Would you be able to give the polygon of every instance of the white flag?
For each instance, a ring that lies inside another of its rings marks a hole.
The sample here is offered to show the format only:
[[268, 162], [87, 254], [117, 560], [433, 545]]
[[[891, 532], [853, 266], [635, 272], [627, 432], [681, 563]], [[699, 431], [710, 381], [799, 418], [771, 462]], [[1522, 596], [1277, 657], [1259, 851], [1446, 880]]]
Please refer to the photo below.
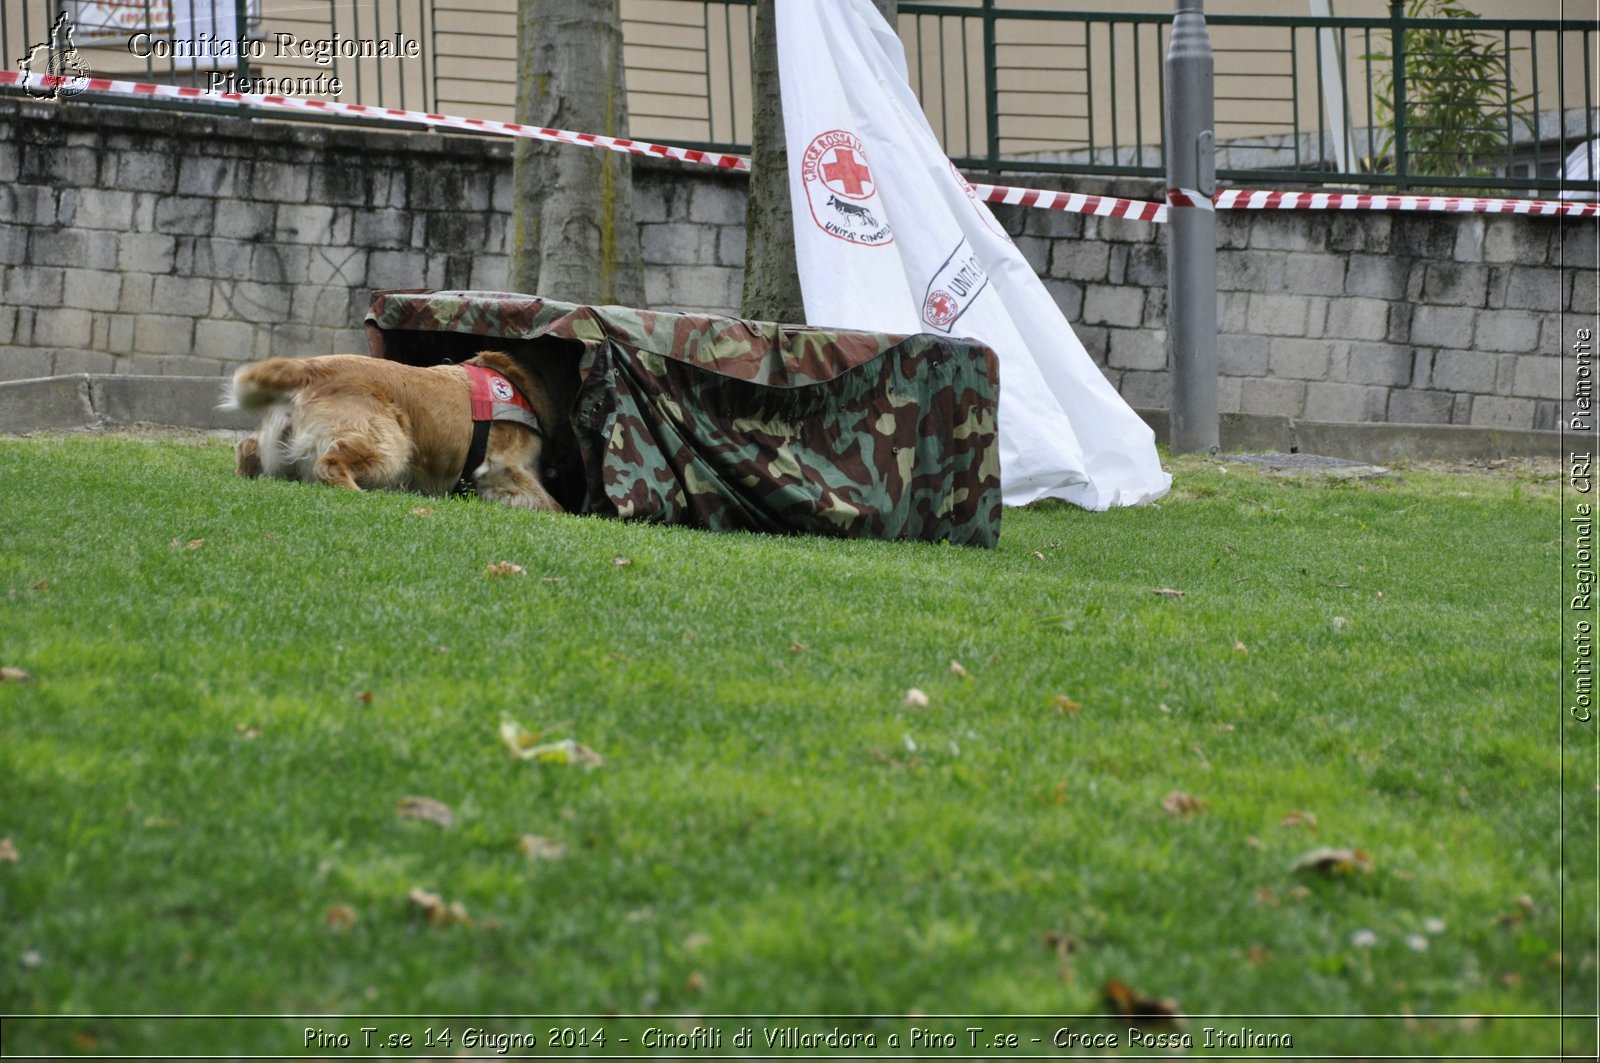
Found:
[[1146, 502], [1167, 492], [1171, 478], [1160, 469], [1152, 434], [1094, 365], [1056, 304], [1003, 229], [944, 154], [910, 88], [901, 42], [868, 0], [776, 0], [778, 45], [798, 265], [808, 324], [904, 334], [926, 332], [974, 338], [995, 350], [1000, 366], [999, 437], [1003, 502], [1013, 506], [1052, 496], [1094, 510]]

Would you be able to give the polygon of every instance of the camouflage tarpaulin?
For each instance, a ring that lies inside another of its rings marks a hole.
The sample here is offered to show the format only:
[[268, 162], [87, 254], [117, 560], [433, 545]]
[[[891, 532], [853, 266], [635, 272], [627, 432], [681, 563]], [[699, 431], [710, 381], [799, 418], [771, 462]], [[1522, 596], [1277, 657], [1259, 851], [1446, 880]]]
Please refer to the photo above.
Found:
[[996, 416], [998, 377], [995, 355], [984, 346], [929, 335], [901, 336], [783, 326], [734, 319], [560, 303], [526, 295], [484, 292], [377, 293], [367, 320], [377, 347], [396, 357], [408, 332], [457, 333], [485, 339], [479, 350], [501, 341], [532, 370], [546, 345], [511, 342], [556, 338], [581, 344], [574, 422], [587, 485], [587, 510], [604, 515], [702, 527], [995, 545], [1001, 512]]

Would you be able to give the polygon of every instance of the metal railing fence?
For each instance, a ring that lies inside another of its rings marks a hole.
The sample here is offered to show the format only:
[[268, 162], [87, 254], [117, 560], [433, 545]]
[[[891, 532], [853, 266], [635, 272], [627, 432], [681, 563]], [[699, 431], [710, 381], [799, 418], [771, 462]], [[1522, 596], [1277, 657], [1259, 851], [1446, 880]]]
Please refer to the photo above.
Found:
[[[1600, 136], [1594, 65], [1596, 23], [1561, 19], [1415, 19], [1393, 0], [1387, 17], [1209, 16], [1216, 57], [1218, 176], [1234, 184], [1300, 184], [1548, 192], [1558, 187], [1561, 159], [1572, 146]], [[342, 101], [510, 120], [514, 109], [516, 19], [512, 0], [0, 0], [0, 50], [12, 68], [65, 10], [80, 28], [75, 43], [97, 74], [244, 89], [265, 76], [293, 95], [327, 93], [328, 78], [338, 78]], [[915, 91], [950, 155], [964, 170], [1162, 177], [1163, 64], [1172, 18], [1171, 13], [1075, 12], [1004, 6], [1003, 0], [901, 0], [899, 26]], [[632, 132], [636, 137], [720, 150], [745, 150], [751, 114], [750, 53], [755, 0], [621, 0]], [[139, 29], [174, 46], [212, 34], [255, 42], [228, 55], [182, 56], [128, 45]], [[1449, 52], [1461, 47], [1481, 58], [1475, 104], [1463, 108]], [[414, 55], [361, 55], [363, 41], [414, 42]], [[114, 27], [85, 34], [84, 27], [110, 11], [122, 20]], [[332, 40], [322, 54], [305, 47]]]
[[[1216, 133], [1219, 177], [1229, 182], [1548, 191], [1557, 188], [1564, 152], [1600, 134], [1593, 63], [1598, 25], [1580, 20], [1409, 18], [1397, 0], [1386, 18], [1208, 15], [1216, 59]], [[1168, 14], [1062, 12], [1002, 7], [996, 0], [968, 0], [967, 6], [909, 1], [900, 3], [900, 28], [917, 93], [953, 159], [963, 168], [999, 172], [1014, 170], [1160, 178], [1166, 173], [1161, 134], [1164, 110], [1163, 63], [1173, 18]], [[1464, 122], [1456, 76], [1440, 51], [1460, 42], [1489, 55], [1503, 80], [1480, 94], [1482, 106]], [[1425, 65], [1407, 44], [1426, 36], [1433, 48]], [[1407, 66], [1427, 66], [1427, 77], [1407, 76]]]

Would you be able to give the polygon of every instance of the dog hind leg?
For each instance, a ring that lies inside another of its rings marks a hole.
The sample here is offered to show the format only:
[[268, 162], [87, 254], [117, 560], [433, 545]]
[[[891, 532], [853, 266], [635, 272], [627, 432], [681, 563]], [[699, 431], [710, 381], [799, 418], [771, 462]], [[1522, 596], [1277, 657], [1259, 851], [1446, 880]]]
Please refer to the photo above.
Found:
[[[396, 463], [391, 456], [360, 441], [340, 438], [316, 460], [312, 472], [316, 480], [333, 486], [360, 491], [364, 483], [373, 486], [389, 486], [397, 476]], [[398, 465], [403, 469], [403, 461]]]

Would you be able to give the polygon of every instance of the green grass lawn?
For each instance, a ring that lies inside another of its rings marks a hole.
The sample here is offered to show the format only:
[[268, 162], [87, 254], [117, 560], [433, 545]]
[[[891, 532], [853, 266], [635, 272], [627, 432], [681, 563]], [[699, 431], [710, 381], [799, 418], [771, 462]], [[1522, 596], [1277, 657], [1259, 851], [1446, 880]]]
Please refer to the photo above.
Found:
[[[0, 689], [0, 928], [0, 1012], [15, 1014], [884, 1015], [851, 1029], [902, 1031], [919, 1015], [1107, 1016], [1106, 982], [1177, 1003], [1195, 1040], [1205, 1026], [1293, 1031], [1293, 1052], [1554, 1053], [1557, 1024], [1496, 1016], [1548, 1014], [1594, 1001], [1593, 779], [1573, 779], [1565, 816], [1570, 882], [1562, 934], [1559, 482], [1551, 475], [1422, 472], [1362, 482], [1280, 478], [1197, 460], [1176, 462], [1176, 490], [1158, 506], [1095, 515], [1055, 504], [1005, 513], [999, 549], [727, 535], [234, 477], [231, 449], [217, 442], [79, 437], [0, 441], [0, 664], [31, 674]], [[86, 1019], [9, 1026], [7, 1052], [295, 1052], [299, 1020], [226, 1027]], [[605, 758], [598, 768], [515, 759], [499, 732], [509, 718], [546, 741], [573, 738]], [[1295, 871], [1296, 860], [1322, 846], [1365, 854], [1341, 871]], [[450, 827], [397, 812], [406, 796], [443, 802]], [[1128, 1022], [1109, 1018], [1047, 1023], [1126, 1036]], [[1349, 1018], [1247, 1021], [1210, 1015], [1335, 1015]]]

